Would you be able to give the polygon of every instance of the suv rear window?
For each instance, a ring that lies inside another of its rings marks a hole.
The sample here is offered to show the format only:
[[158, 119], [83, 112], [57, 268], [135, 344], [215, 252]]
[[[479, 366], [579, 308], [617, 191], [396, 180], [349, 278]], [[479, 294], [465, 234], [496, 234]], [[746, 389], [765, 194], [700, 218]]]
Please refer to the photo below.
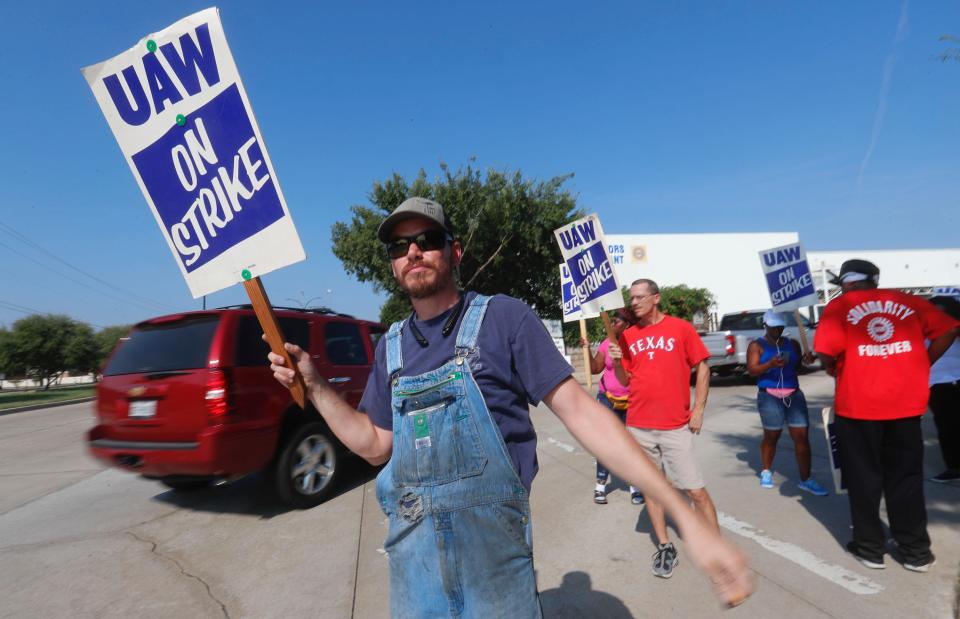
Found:
[[[263, 329], [255, 315], [240, 316], [237, 332], [235, 366], [244, 367], [269, 366], [267, 355], [270, 349], [268, 344], [262, 340]], [[298, 345], [304, 350], [310, 351], [309, 340], [309, 324], [307, 320], [287, 317], [278, 317], [278, 321], [286, 341]]]
[[210, 345], [215, 331], [219, 323], [219, 315], [203, 315], [175, 321], [140, 325], [131, 332], [129, 339], [123, 341], [104, 370], [104, 376], [111, 376], [135, 373], [148, 373], [179, 370], [205, 368], [208, 364]]
[[359, 326], [354, 323], [332, 321], [326, 323], [324, 333], [327, 358], [332, 365], [364, 365], [368, 363], [367, 356]]

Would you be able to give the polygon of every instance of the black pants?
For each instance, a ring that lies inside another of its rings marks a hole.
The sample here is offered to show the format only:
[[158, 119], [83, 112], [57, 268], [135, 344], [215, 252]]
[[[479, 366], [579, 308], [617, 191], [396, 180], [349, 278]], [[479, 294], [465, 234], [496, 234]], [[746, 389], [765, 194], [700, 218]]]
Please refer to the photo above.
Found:
[[890, 531], [898, 546], [905, 562], [918, 564], [926, 562], [930, 555], [930, 539], [928, 535], [923, 482], [923, 445], [920, 416], [884, 421], [859, 420], [836, 416], [836, 429], [840, 458], [844, 479], [848, 490], [854, 541], [862, 555], [869, 560], [882, 561], [885, 548], [885, 536], [879, 513], [881, 495], [886, 501]]
[[931, 387], [930, 394], [929, 406], [933, 414], [938, 435], [941, 452], [947, 469], [960, 470], [960, 381], [952, 383], [936, 384]]

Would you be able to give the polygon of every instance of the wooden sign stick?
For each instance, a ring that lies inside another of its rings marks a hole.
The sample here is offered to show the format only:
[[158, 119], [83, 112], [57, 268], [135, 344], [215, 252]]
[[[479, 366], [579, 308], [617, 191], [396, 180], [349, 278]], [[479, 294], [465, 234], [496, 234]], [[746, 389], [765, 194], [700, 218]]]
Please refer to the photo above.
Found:
[[584, 372], [585, 372], [587, 388], [592, 389], [592, 379], [590, 359], [591, 357], [589, 343], [587, 339], [586, 322], [582, 317], [579, 321], [580, 334], [584, 342], [583, 350]]
[[618, 344], [618, 341], [614, 331], [607, 312], [602, 310], [601, 314], [601, 318], [608, 338], [611, 344]]
[[291, 395], [302, 410], [306, 408], [306, 387], [302, 376], [295, 362], [290, 354], [284, 347], [284, 338], [275, 314], [259, 277], [254, 277], [243, 283], [257, 317], [266, 336], [272, 352], [284, 357], [287, 366], [295, 370], [294, 381], [290, 388]]
[[809, 352], [808, 336], [807, 331], [800, 314], [799, 309], [795, 309], [794, 312], [794, 317], [797, 324], [802, 349], [802, 353], [805, 357]]

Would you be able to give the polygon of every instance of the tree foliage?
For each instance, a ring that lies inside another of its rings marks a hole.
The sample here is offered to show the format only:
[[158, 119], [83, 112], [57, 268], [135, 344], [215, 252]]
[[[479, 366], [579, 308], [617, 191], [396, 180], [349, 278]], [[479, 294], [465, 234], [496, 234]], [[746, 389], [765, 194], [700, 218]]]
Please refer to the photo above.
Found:
[[85, 323], [72, 321], [70, 333], [63, 351], [63, 358], [64, 370], [77, 374], [95, 373], [99, 368], [101, 357], [94, 333], [91, 327]]
[[67, 315], [30, 315], [15, 322], [11, 329], [0, 329], [0, 372], [10, 377], [30, 378], [38, 381], [45, 390], [65, 372], [77, 374], [97, 373], [118, 339], [129, 331], [129, 326], [106, 327], [96, 334], [88, 324], [74, 320]]
[[5, 353], [2, 355], [8, 364], [7, 373], [15, 375], [21, 373], [40, 382], [44, 390], [66, 370], [65, 350], [74, 332], [74, 321], [66, 315], [31, 315], [15, 322], [8, 336], [4, 338]]
[[661, 310], [665, 313], [692, 322], [695, 313], [707, 313], [714, 300], [712, 293], [707, 288], [691, 288], [684, 284], [672, 286], [663, 286], [660, 291], [661, 299]]
[[332, 227], [333, 250], [347, 272], [361, 281], [373, 283], [375, 290], [389, 292], [389, 298], [381, 309], [380, 320], [390, 322], [404, 317], [411, 311], [409, 302], [393, 278], [389, 261], [376, 235], [377, 228], [383, 219], [407, 197], [418, 196], [433, 199], [442, 205], [464, 250], [459, 277], [462, 288], [486, 294], [504, 293], [525, 300], [544, 318], [560, 317], [558, 267], [561, 255], [552, 231], [584, 215], [576, 207], [576, 199], [562, 186], [572, 175], [559, 176], [544, 182], [525, 179], [520, 171], [488, 170], [485, 174], [469, 165], [453, 171], [441, 163], [441, 174], [431, 182], [423, 169], [411, 183], [397, 174], [383, 181], [375, 182], [368, 197], [371, 206], [351, 206], [353, 217], [349, 223], [338, 222]]
[[98, 359], [96, 369], [101, 368], [115, 347], [119, 340], [127, 335], [131, 329], [131, 325], [118, 325], [105, 327], [96, 333], [94, 337], [97, 348]]
[[15, 365], [11, 355], [12, 351], [11, 336], [11, 332], [5, 327], [0, 327], [0, 374], [7, 376], [17, 376], [23, 374], [23, 369]]

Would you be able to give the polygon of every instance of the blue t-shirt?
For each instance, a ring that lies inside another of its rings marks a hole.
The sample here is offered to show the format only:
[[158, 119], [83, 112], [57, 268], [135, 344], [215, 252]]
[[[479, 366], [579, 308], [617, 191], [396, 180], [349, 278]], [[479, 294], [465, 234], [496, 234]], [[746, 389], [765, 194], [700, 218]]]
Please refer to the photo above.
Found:
[[[553, 389], [574, 372], [559, 352], [543, 324], [531, 308], [521, 301], [505, 295], [496, 295], [490, 301], [478, 335], [479, 369], [475, 370], [474, 377], [503, 439], [521, 481], [528, 490], [538, 469], [536, 450], [536, 434], [529, 415], [529, 404], [536, 405]], [[467, 292], [464, 309], [449, 336], [442, 336], [442, 329], [452, 309], [427, 321], [416, 320], [416, 325], [429, 344], [425, 349], [416, 340], [409, 327], [403, 329], [401, 342], [403, 365], [399, 376], [415, 376], [440, 367], [454, 356], [456, 339], [467, 304], [476, 296], [476, 292]], [[358, 409], [369, 415], [374, 425], [392, 431], [390, 379], [386, 369], [385, 337], [381, 339], [376, 348], [375, 361]]]

